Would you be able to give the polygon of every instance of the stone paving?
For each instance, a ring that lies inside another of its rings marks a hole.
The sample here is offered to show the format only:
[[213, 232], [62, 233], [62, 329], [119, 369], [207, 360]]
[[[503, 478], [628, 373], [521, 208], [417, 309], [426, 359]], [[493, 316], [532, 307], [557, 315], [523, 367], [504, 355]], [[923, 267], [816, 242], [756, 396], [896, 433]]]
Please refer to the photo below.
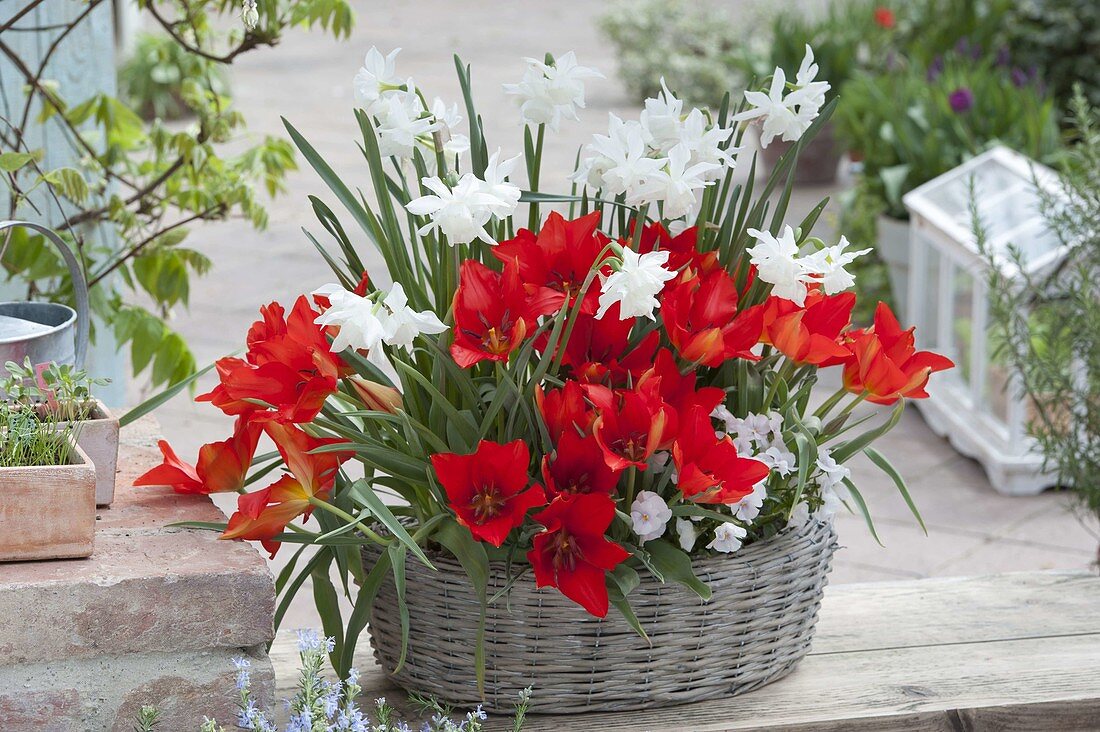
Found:
[[[351, 80], [367, 48], [405, 48], [399, 58], [399, 72], [414, 77], [426, 95], [460, 100], [451, 57], [455, 52], [472, 65], [475, 96], [484, 117], [491, 149], [500, 145], [508, 155], [522, 151], [522, 133], [516, 109], [501, 91], [501, 84], [520, 78], [523, 56], [577, 50], [579, 62], [601, 69], [608, 77], [589, 84], [588, 105], [579, 122], [564, 122], [561, 134], [548, 136], [543, 189], [568, 174], [578, 145], [606, 127], [607, 114], [636, 115], [638, 107], [616, 79], [613, 49], [599, 34], [593, 19], [604, 5], [580, 0], [562, 0], [549, 4], [435, 0], [414, 0], [401, 3], [362, 5], [356, 31], [350, 41], [338, 42], [317, 33], [293, 32], [275, 50], [251, 54], [232, 68], [235, 97], [255, 134], [282, 134], [280, 115], [287, 116], [351, 185], [367, 186], [367, 176], [355, 144]], [[909, 409], [898, 427], [878, 445], [906, 479], [929, 528], [927, 537], [916, 524], [888, 478], [864, 461], [853, 464], [854, 477], [871, 507], [885, 548], [876, 545], [858, 516], [840, 516], [841, 551], [836, 559], [832, 582], [1062, 568], [1086, 568], [1096, 555], [1097, 538], [1071, 515], [1067, 495], [1051, 492], [1031, 498], [1002, 497], [993, 491], [979, 466], [958, 454], [926, 427], [916, 410]], [[192, 284], [192, 306], [175, 321], [203, 364], [243, 346], [244, 333], [260, 304], [276, 299], [289, 303], [295, 295], [331, 280], [328, 269], [301, 233], [301, 227], [317, 229], [306, 195], [329, 195], [311, 169], [291, 174], [287, 193], [272, 205], [270, 228], [259, 235], [240, 222], [210, 224], [193, 233], [193, 244], [214, 258], [213, 272]], [[194, 405], [181, 396], [158, 413], [165, 432], [182, 455], [192, 455], [201, 443], [226, 437], [231, 423], [208, 405]], [[307, 592], [288, 616], [287, 628], [317, 624]], [[835, 190], [799, 190], [795, 207], [805, 210]]]

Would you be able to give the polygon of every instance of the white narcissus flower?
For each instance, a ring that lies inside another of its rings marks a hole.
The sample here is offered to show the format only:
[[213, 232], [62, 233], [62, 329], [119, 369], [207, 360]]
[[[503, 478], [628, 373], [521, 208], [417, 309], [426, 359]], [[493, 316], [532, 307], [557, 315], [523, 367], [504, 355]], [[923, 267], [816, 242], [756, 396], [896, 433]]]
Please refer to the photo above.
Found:
[[386, 367], [388, 361], [381, 346], [386, 335], [385, 316], [382, 304], [348, 291], [338, 284], [330, 284], [318, 289], [313, 294], [327, 297], [331, 305], [315, 321], [317, 325], [338, 327], [339, 331], [332, 343], [332, 352], [340, 352], [348, 348], [367, 351], [367, 359], [379, 367]]
[[793, 230], [790, 226], [786, 226], [778, 239], [770, 233], [751, 228], [747, 230], [748, 234], [756, 239], [758, 243], [747, 250], [751, 263], [757, 267], [757, 272], [760, 279], [772, 285], [772, 294], [791, 301], [800, 306], [804, 305], [807, 294], [807, 284], [813, 281], [812, 272], [805, 261], [799, 257], [799, 249]]
[[468, 137], [458, 132], [459, 127], [463, 120], [457, 102], [448, 107], [442, 98], [435, 97], [431, 106], [431, 113], [435, 121], [435, 128], [444, 132], [443, 154], [450, 160], [462, 155], [469, 151], [471, 142]]
[[801, 138], [820, 111], [831, 85], [826, 81], [815, 81], [818, 68], [814, 62], [812, 49], [807, 44], [806, 53], [789, 94], [785, 94], [787, 84], [786, 75], [780, 67], [773, 72], [772, 83], [767, 93], [759, 91], [746, 91], [745, 98], [753, 107], [733, 117], [734, 123], [763, 117], [764, 121], [761, 133], [760, 143], [765, 149], [777, 135], [787, 142], [794, 142]]
[[638, 189], [652, 176], [656, 175], [667, 163], [666, 158], [650, 158], [640, 123], [634, 120], [624, 121], [612, 113], [609, 117], [609, 135], [593, 135], [593, 141], [586, 146], [585, 150], [590, 153], [572, 179], [595, 189], [601, 189], [610, 196], [625, 194], [630, 199], [634, 197]]
[[650, 491], [640, 491], [632, 502], [630, 512], [632, 523], [632, 528], [642, 541], [645, 542], [659, 538], [665, 533], [667, 523], [672, 517], [672, 512], [664, 500], [657, 493]]
[[501, 160], [501, 151], [498, 147], [496, 152], [491, 155], [487, 163], [481, 187], [482, 192], [493, 198], [495, 202], [489, 205], [491, 211], [498, 219], [505, 219], [513, 213], [518, 205], [521, 194], [521, 189], [506, 180], [514, 171], [520, 159], [520, 154], [505, 160]]
[[446, 237], [451, 245], [468, 243], [475, 239], [480, 239], [489, 244], [496, 244], [484, 227], [492, 216], [491, 206], [499, 204], [499, 200], [483, 191], [484, 182], [467, 172], [452, 189], [437, 177], [422, 179], [422, 184], [434, 193], [413, 199], [405, 207], [416, 216], [430, 216], [430, 221], [417, 231], [423, 236], [436, 229]]
[[815, 81], [819, 68], [815, 62], [812, 49], [807, 43], [804, 58], [796, 75], [795, 84], [796, 89], [788, 98], [788, 104], [798, 104], [800, 117], [809, 117], [809, 122], [816, 118], [817, 113], [824, 104], [826, 95], [831, 86], [828, 81]]
[[675, 524], [678, 537], [678, 542], [681, 548], [686, 552], [691, 552], [694, 548], [700, 532], [694, 523], [699, 519], [694, 517], [690, 520], [683, 518], [677, 518]]
[[387, 312], [387, 316], [383, 320], [384, 333], [383, 340], [389, 345], [402, 348], [408, 351], [412, 350], [414, 339], [420, 334], [437, 334], [447, 330], [447, 326], [443, 324], [433, 311], [425, 311], [417, 312], [408, 306], [408, 299], [401, 283], [395, 281], [390, 291], [381, 301]]
[[430, 134], [434, 127], [433, 119], [427, 115], [419, 98], [415, 92], [411, 91], [392, 92], [382, 97], [373, 107], [373, 113], [377, 121], [376, 130], [381, 157], [411, 158], [419, 136]]
[[574, 52], [570, 51], [556, 59], [553, 65], [548, 65], [536, 59], [526, 58], [527, 67], [520, 83], [503, 85], [505, 93], [516, 97], [521, 106], [521, 115], [525, 123], [532, 125], [545, 124], [553, 131], [557, 131], [563, 118], [578, 120], [577, 109], [585, 107], [585, 79], [603, 78], [602, 74], [593, 69], [577, 64]]
[[738, 551], [742, 545], [742, 541], [747, 535], [747, 529], [734, 523], [724, 522], [715, 529], [715, 537], [707, 546], [707, 548], [723, 553], [732, 553]]
[[602, 277], [602, 282], [597, 319], [602, 319], [611, 306], [620, 303], [620, 321], [643, 316], [655, 320], [654, 311], [660, 306], [656, 296], [663, 290], [665, 283], [675, 277], [675, 273], [665, 268], [670, 252], [663, 250], [640, 255], [630, 249], [622, 249], [622, 259], [617, 269], [610, 274]]
[[360, 107], [371, 113], [376, 102], [381, 98], [387, 87], [398, 86], [404, 82], [396, 76], [395, 60], [401, 49], [395, 49], [384, 57], [373, 45], [367, 52], [363, 65], [355, 75], [353, 82], [355, 100]]
[[691, 153], [685, 145], [681, 143], [676, 145], [669, 151], [667, 166], [649, 176], [643, 184], [637, 187], [627, 199], [627, 203], [631, 205], [655, 202], [663, 202], [662, 217], [666, 219], [676, 219], [684, 216], [693, 210], [698, 201], [697, 193], [710, 184], [705, 177], [710, 172], [721, 168], [715, 163], [697, 163], [689, 167]]
[[736, 518], [749, 523], [755, 519], [759, 514], [765, 499], [767, 495], [765, 487], [766, 480], [762, 480], [753, 486], [752, 492], [744, 497], [740, 501], [728, 505]]
[[681, 141], [680, 134], [683, 101], [677, 98], [668, 88], [662, 76], [661, 81], [662, 92], [658, 97], [646, 99], [644, 103], [645, 108], [640, 115], [640, 122], [647, 145], [663, 154]]
[[736, 164], [735, 156], [741, 149], [736, 147], [721, 148], [730, 137], [733, 130], [716, 126], [708, 128], [708, 122], [703, 112], [694, 108], [685, 119], [680, 129], [679, 142], [687, 147], [691, 154], [690, 164], [708, 163], [716, 165], [704, 175], [704, 180], [716, 180], [722, 176], [725, 169], [733, 169]]
[[819, 279], [825, 294], [832, 295], [846, 290], [854, 285], [855, 277], [844, 268], [858, 257], [873, 251], [869, 248], [851, 252], [845, 251], [850, 243], [843, 235], [837, 244], [817, 251], [806, 257], [807, 265]]

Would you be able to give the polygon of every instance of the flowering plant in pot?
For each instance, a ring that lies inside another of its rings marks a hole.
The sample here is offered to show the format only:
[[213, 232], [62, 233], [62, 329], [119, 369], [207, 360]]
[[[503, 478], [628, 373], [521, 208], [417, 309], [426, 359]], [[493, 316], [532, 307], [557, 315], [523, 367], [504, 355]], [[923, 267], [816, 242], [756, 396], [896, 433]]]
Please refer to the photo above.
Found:
[[[922, 397], [931, 372], [951, 366], [945, 358], [913, 350], [913, 336], [882, 306], [872, 328], [852, 328], [848, 241], [828, 244], [809, 234], [825, 203], [794, 226], [785, 223], [792, 167], [804, 140], [819, 130], [831, 108], [815, 108], [828, 84], [803, 76], [805, 85], [709, 111], [685, 108], [670, 90], [647, 102], [639, 120], [609, 119], [609, 130], [586, 145], [568, 193], [544, 192], [540, 177], [543, 143], [583, 107], [585, 80], [596, 75], [570, 54], [528, 62], [521, 82], [510, 86], [526, 123], [522, 157], [491, 152], [474, 105], [469, 68], [456, 62], [465, 107], [430, 104], [413, 82], [397, 75], [395, 57], [371, 50], [356, 80], [361, 149], [373, 186], [373, 203], [349, 189], [293, 125], [286, 125], [299, 149], [385, 262], [392, 286], [364, 272], [363, 257], [335, 211], [317, 197], [313, 207], [335, 246], [311, 239], [337, 278], [288, 308], [271, 303], [248, 332], [245, 357], [218, 360], [219, 384], [201, 397], [237, 419], [232, 438], [205, 446], [192, 466], [162, 443], [165, 461], [138, 481], [188, 492], [239, 491], [238, 509], [221, 529], [223, 538], [257, 540], [273, 553], [286, 543], [302, 545], [277, 581], [285, 599], [310, 578], [338, 672], [345, 673], [367, 620], [377, 657], [400, 684], [450, 703], [508, 705], [519, 689], [535, 684], [534, 709], [624, 708], [705, 698], [753, 688], [789, 671], [806, 652], [835, 537], [828, 514], [843, 504], [866, 515], [866, 507], [843, 462], [863, 452], [905, 486], [870, 443], [898, 422], [905, 397]], [[742, 135], [749, 119], [803, 134], [762, 187], [733, 182]], [[815, 402], [816, 373], [829, 366], [843, 373], [843, 388]], [[254, 455], [261, 431], [275, 442], [278, 454]], [[861, 401], [892, 406], [886, 414], [856, 412]], [[722, 640], [702, 649], [697, 638], [713, 629]], [[340, 615], [339, 593], [354, 598], [351, 615]], [[258, 491], [251, 487], [282, 467], [284, 475]], [[511, 182], [526, 167], [526, 190]], [[291, 521], [316, 518], [315, 529]]]
[[94, 539], [96, 475], [94, 464], [78, 443], [84, 422], [61, 410], [53, 409], [34, 398], [36, 387], [23, 385], [18, 364], [8, 362], [7, 367], [11, 376], [2, 385], [7, 398], [0, 402], [0, 561], [85, 557], [92, 553]]

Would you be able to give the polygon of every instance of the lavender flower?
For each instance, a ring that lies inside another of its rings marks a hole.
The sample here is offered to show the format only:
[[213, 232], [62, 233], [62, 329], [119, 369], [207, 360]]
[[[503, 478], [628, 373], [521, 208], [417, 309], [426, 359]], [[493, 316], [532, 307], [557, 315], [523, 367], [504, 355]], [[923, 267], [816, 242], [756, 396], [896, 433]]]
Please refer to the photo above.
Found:
[[934, 82], [942, 75], [945, 65], [943, 57], [938, 55], [933, 59], [926, 72], [926, 80], [929, 82]]
[[958, 114], [964, 113], [970, 110], [974, 104], [974, 94], [968, 87], [961, 87], [950, 93], [948, 99], [951, 109]]

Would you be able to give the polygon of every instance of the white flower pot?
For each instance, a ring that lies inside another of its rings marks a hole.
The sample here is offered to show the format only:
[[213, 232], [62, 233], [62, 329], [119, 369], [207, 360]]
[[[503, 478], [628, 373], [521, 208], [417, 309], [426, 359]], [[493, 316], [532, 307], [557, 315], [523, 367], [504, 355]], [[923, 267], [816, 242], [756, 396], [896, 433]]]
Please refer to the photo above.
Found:
[[88, 456], [95, 467], [96, 481], [95, 502], [97, 506], [107, 506], [113, 501], [117, 466], [119, 435], [119, 421], [103, 403], [97, 399], [90, 418], [81, 424], [77, 440], [77, 444]]
[[886, 216], [878, 216], [878, 235], [877, 252], [887, 267], [889, 280], [894, 298], [895, 308], [898, 314], [907, 317], [908, 307], [909, 254], [910, 226], [909, 220], [901, 220]]

